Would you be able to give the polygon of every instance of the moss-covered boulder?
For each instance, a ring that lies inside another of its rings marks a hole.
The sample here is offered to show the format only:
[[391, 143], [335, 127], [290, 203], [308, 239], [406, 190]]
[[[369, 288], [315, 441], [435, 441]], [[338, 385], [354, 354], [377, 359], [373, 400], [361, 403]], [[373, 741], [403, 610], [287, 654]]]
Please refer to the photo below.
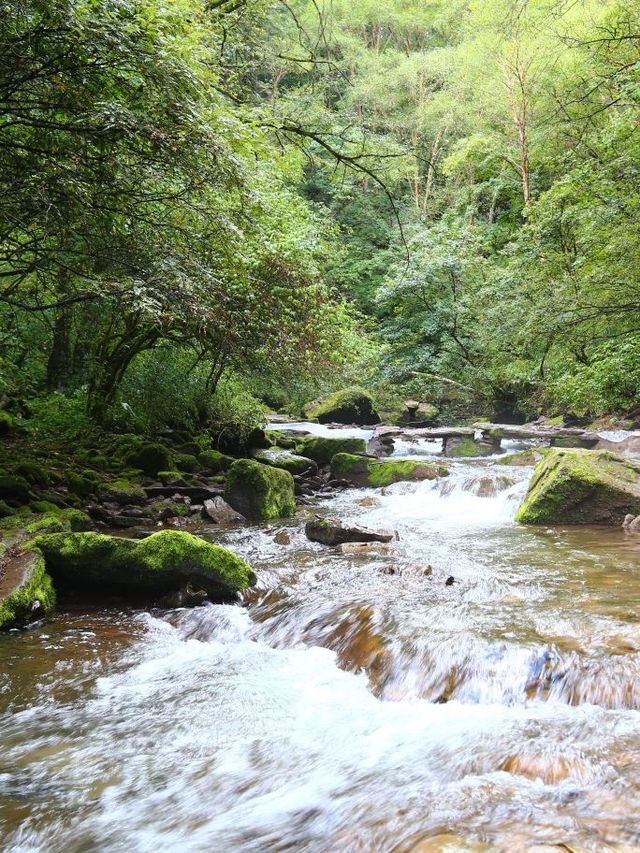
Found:
[[198, 455], [198, 459], [202, 468], [206, 470], [210, 471], [214, 474], [218, 474], [227, 471], [234, 462], [234, 458], [215, 450], [203, 450]]
[[46, 469], [41, 463], [29, 461], [22, 461], [13, 468], [13, 474], [23, 478], [30, 484], [43, 488], [49, 487], [51, 479]]
[[410, 460], [382, 460], [342, 453], [334, 456], [331, 465], [332, 476], [337, 479], [345, 480], [356, 486], [367, 487], [384, 487], [396, 482], [407, 481], [432, 480], [448, 474], [448, 469], [444, 466]]
[[549, 448], [540, 447], [536, 447], [525, 450], [505, 455], [496, 459], [496, 464], [508, 466], [523, 467], [533, 466], [543, 459], [549, 451]]
[[364, 439], [357, 438], [331, 437], [305, 437], [297, 444], [296, 449], [297, 454], [313, 460], [320, 465], [328, 465], [336, 454], [341, 453], [357, 454], [366, 452], [366, 443]]
[[14, 430], [15, 426], [15, 422], [13, 417], [9, 413], [4, 410], [0, 410], [0, 436], [9, 434]]
[[0, 631], [15, 627], [22, 627], [35, 619], [42, 618], [55, 607], [55, 593], [51, 578], [47, 573], [43, 556], [37, 551], [24, 548], [15, 552], [0, 554], [2, 569], [0, 576]]
[[122, 478], [114, 481], [102, 483], [98, 489], [98, 496], [102, 501], [115, 503], [121, 505], [139, 505], [144, 503], [147, 498], [146, 492], [140, 485]]
[[12, 506], [16, 507], [28, 503], [30, 499], [30, 486], [28, 482], [25, 478], [15, 475], [0, 475], [0, 499]]
[[640, 463], [619, 457], [608, 451], [594, 451], [575, 449], [550, 449], [544, 459], [537, 464], [524, 501], [517, 513], [516, 520], [526, 524], [602, 524], [621, 526], [627, 514], [640, 515]]
[[490, 456], [500, 451], [500, 439], [476, 439], [471, 436], [448, 438], [445, 442], [445, 456], [451, 458], [468, 458]]
[[294, 454], [287, 450], [281, 449], [262, 449], [254, 451], [253, 457], [264, 464], [283, 469], [295, 475], [307, 473], [315, 473], [318, 467], [317, 463], [312, 459]]
[[[34, 502], [33, 506], [34, 512], [25, 513], [19, 512], [5, 518], [0, 523], [0, 535], [8, 533], [19, 533], [22, 540], [26, 540], [40, 533], [57, 532], [79, 532], [93, 529], [93, 524], [89, 516], [82, 511], [71, 508], [59, 508], [44, 502]], [[48, 507], [47, 511], [43, 511], [44, 507]]]
[[168, 448], [159, 443], [145, 443], [127, 453], [125, 459], [127, 465], [140, 470], [149, 475], [154, 477], [160, 470], [172, 470], [174, 467], [172, 455]]
[[316, 420], [320, 423], [338, 423], [347, 424], [370, 425], [379, 423], [380, 419], [374, 408], [373, 400], [367, 391], [361, 388], [349, 388], [334, 393], [318, 404], [314, 403], [304, 408], [305, 417]]
[[195, 588], [204, 590], [213, 601], [230, 600], [238, 592], [254, 584], [257, 578], [248, 564], [225, 548], [207, 542], [188, 533], [175, 531], [161, 531], [139, 541], [93, 533], [53, 534], [36, 537], [35, 544], [44, 556], [47, 570], [60, 588], [92, 590], [97, 594], [111, 590], [138, 596], [155, 596], [177, 590], [189, 583]]
[[290, 473], [282, 469], [268, 466], [254, 460], [242, 459], [235, 461], [231, 467], [226, 481], [224, 497], [227, 503], [249, 520], [271, 520], [292, 515], [295, 511], [294, 480]]
[[160, 471], [157, 475], [158, 480], [165, 486], [171, 485], [176, 486], [185, 486], [188, 484], [180, 471]]
[[195, 455], [186, 453], [176, 453], [174, 456], [175, 465], [178, 470], [185, 472], [196, 472], [202, 467]]

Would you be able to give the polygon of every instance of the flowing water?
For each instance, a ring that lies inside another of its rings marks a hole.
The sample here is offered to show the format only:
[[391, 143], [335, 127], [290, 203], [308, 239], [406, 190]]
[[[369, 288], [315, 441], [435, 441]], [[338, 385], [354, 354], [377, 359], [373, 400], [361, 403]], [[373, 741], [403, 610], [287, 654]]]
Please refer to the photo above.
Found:
[[[249, 559], [261, 580], [241, 606], [221, 605], [148, 614], [133, 610], [68, 608], [37, 630], [0, 637], [0, 821], [3, 849], [14, 851], [293, 851], [580, 850], [640, 850], [640, 537], [608, 529], [536, 529], [519, 527], [512, 521], [532, 469], [505, 467], [489, 459], [451, 464], [451, 477], [434, 482], [397, 484], [382, 490], [353, 489], [300, 511], [297, 518], [275, 526], [201, 532]], [[307, 541], [304, 519], [316, 512], [398, 531], [395, 543], [349, 555]], [[425, 444], [396, 450], [421, 455], [439, 451]]]

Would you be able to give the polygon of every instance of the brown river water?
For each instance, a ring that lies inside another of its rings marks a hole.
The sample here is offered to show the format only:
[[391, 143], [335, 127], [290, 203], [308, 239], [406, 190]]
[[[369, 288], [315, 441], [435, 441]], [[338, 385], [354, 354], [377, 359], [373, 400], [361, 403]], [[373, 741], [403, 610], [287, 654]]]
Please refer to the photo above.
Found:
[[[301, 511], [295, 520], [222, 532], [205, 527], [200, 532], [250, 560], [260, 580], [242, 604], [148, 613], [118, 608], [61, 607], [54, 619], [25, 633], [0, 636], [0, 849], [11, 851], [360, 851], [640, 851], [640, 535], [599, 528], [524, 528], [512, 521], [532, 469], [504, 467], [491, 459], [452, 464], [450, 478], [433, 483], [400, 483], [383, 490], [350, 490]], [[348, 555], [306, 540], [303, 521], [313, 511], [398, 531], [399, 540], [373, 554]], [[399, 448], [399, 452], [429, 454], [432, 447]]]

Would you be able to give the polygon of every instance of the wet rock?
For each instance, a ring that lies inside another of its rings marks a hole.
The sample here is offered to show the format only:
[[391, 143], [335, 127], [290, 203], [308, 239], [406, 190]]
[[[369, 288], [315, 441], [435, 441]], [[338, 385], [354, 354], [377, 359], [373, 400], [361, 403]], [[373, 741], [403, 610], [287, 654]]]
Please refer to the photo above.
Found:
[[481, 457], [492, 455], [500, 451], [501, 438], [476, 439], [472, 437], [451, 437], [444, 440], [444, 450], [445, 456], [453, 458]]
[[387, 530], [374, 530], [356, 525], [347, 525], [338, 520], [327, 519], [317, 516], [305, 524], [305, 532], [309, 540], [332, 546], [348, 543], [378, 542], [387, 543], [395, 539], [395, 532]]
[[159, 601], [159, 606], [170, 608], [191, 608], [202, 605], [208, 598], [206, 590], [194, 590], [190, 583], [181, 589], [166, 595]]
[[577, 757], [572, 757], [550, 751], [546, 754], [530, 755], [516, 755], [508, 757], [501, 765], [500, 769], [506, 772], [533, 780], [540, 780], [547, 784], [555, 784], [568, 779], [583, 782], [589, 781], [593, 776], [593, 770], [586, 761]]
[[0, 630], [21, 627], [40, 619], [55, 607], [55, 594], [51, 578], [47, 572], [42, 555], [38, 551], [17, 549], [3, 554], [3, 547], [0, 542], [0, 626]]
[[373, 542], [348, 542], [337, 545], [337, 550], [344, 554], [355, 556], [361, 556], [365, 557], [373, 555], [387, 554], [390, 549], [388, 543], [375, 541]]
[[292, 536], [290, 532], [285, 530], [281, 530], [276, 533], [274, 537], [274, 543], [281, 545], [289, 545], [292, 540]]
[[631, 514], [627, 514], [623, 522], [623, 528], [628, 531], [636, 533], [640, 531], [640, 516], [635, 516]]
[[250, 459], [240, 459], [233, 463], [228, 474], [224, 493], [224, 497], [228, 504], [248, 519], [253, 520], [272, 520], [293, 515], [296, 508], [294, 493], [294, 480], [290, 473], [279, 468], [270, 467]]
[[571, 450], [551, 449], [542, 461], [536, 466], [526, 497], [516, 516], [517, 521], [528, 524], [603, 524], [621, 526], [627, 514], [637, 516], [640, 512], [640, 462], [616, 456], [608, 451]]
[[453, 576], [449, 576], [446, 580], [445, 582], [445, 586], [451, 586], [456, 582], [454, 577]]
[[243, 523], [246, 521], [245, 517], [232, 508], [222, 497], [217, 496], [212, 499], [206, 500], [203, 505], [202, 514], [203, 518], [213, 520], [216, 524], [227, 525]]
[[368, 496], [357, 501], [358, 505], [365, 507], [377, 507], [382, 505], [382, 503], [379, 499], [372, 496]]
[[287, 450], [270, 448], [257, 450], [253, 453], [253, 457], [264, 464], [283, 469], [294, 475], [299, 475], [309, 473], [315, 473], [318, 468], [317, 462], [312, 459], [297, 455]]
[[449, 473], [447, 468], [433, 464], [409, 460], [380, 460], [344, 453], [340, 453], [333, 457], [331, 464], [332, 478], [345, 480], [351, 485], [377, 488], [386, 486], [396, 482], [405, 481], [415, 481], [436, 479]]

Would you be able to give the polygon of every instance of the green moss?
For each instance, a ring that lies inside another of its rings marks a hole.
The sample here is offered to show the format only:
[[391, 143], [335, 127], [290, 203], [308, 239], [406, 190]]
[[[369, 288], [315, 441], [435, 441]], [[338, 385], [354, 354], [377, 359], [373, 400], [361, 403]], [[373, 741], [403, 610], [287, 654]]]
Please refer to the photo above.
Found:
[[251, 520], [271, 520], [292, 515], [295, 511], [294, 482], [291, 474], [279, 468], [269, 467], [253, 460], [241, 459], [234, 462], [228, 474], [225, 490], [225, 500], [238, 512]]
[[279, 468], [288, 471], [292, 474], [302, 474], [306, 472], [317, 470], [317, 464], [315, 461], [305, 457], [296, 455], [284, 449], [264, 449], [253, 452], [254, 458], [264, 464]]
[[160, 471], [157, 475], [158, 479], [162, 482], [163, 485], [178, 485], [183, 486], [187, 484], [180, 471]]
[[6, 517], [10, 516], [14, 513], [14, 509], [7, 504], [4, 500], [0, 500], [0, 519]]
[[488, 442], [479, 442], [470, 436], [447, 441], [446, 446], [446, 456], [449, 458], [464, 458], [486, 456], [491, 455], [497, 451], [498, 447]]
[[366, 452], [366, 443], [364, 439], [356, 438], [322, 437], [309, 437], [301, 440], [296, 448], [296, 454], [310, 458], [320, 465], [328, 465], [336, 454], [341, 453], [357, 454]]
[[395, 482], [416, 480], [435, 479], [440, 476], [445, 476], [449, 473], [447, 467], [410, 460], [380, 460], [343, 453], [335, 455], [331, 464], [331, 472], [335, 478], [348, 480], [355, 485], [377, 488], [387, 486]]
[[32, 501], [29, 506], [35, 513], [50, 514], [56, 515], [61, 511], [59, 506], [47, 500], [38, 500], [36, 501]]
[[38, 601], [41, 606], [40, 612], [44, 614], [52, 611], [55, 606], [56, 596], [51, 578], [46, 571], [44, 559], [40, 553], [32, 552], [21, 557], [29, 561], [29, 565], [25, 573], [26, 581], [0, 601], [0, 629], [5, 630], [12, 627], [20, 627], [27, 623], [31, 614], [34, 602]]
[[341, 423], [374, 424], [379, 422], [379, 417], [375, 411], [372, 398], [366, 390], [357, 387], [343, 390], [334, 393], [317, 405], [305, 407], [305, 416], [321, 423]]
[[114, 502], [122, 505], [131, 504], [138, 504], [146, 502], [146, 493], [143, 488], [139, 485], [123, 479], [119, 479], [114, 481], [103, 483], [99, 487], [99, 495], [101, 500]]
[[94, 493], [96, 488], [96, 484], [94, 479], [89, 479], [82, 475], [72, 471], [70, 471], [66, 476], [66, 480], [67, 486], [70, 492], [81, 497], [87, 497]]
[[101, 590], [112, 588], [159, 593], [179, 588], [189, 581], [198, 585], [216, 598], [223, 598], [255, 583], [256, 578], [248, 564], [226, 549], [209, 543], [188, 533], [175, 531], [160, 531], [141, 541], [137, 541], [93, 533], [55, 534], [38, 537], [34, 542], [45, 556], [47, 568], [57, 583], [73, 587], [97, 587]]
[[234, 461], [233, 457], [228, 456], [216, 450], [203, 450], [198, 454], [198, 459], [202, 468], [210, 471], [215, 474], [227, 471]]
[[185, 453], [176, 453], [174, 456], [175, 465], [179, 470], [189, 472], [194, 472], [199, 470], [201, 466], [197, 458], [193, 455]]
[[28, 534], [34, 535], [46, 532], [82, 531], [93, 529], [93, 524], [89, 516], [79, 510], [67, 508], [63, 509], [54, 506], [52, 510], [27, 514], [17, 513], [2, 520], [0, 528], [5, 531], [14, 531], [23, 530]]
[[549, 448], [534, 448], [527, 450], [502, 456], [496, 460], [496, 464], [511, 466], [534, 466], [549, 452]]
[[172, 455], [170, 451], [163, 445], [158, 443], [145, 443], [125, 454], [125, 460], [128, 465], [141, 470], [146, 474], [154, 476], [161, 470], [173, 470], [174, 466]]
[[0, 499], [5, 500], [9, 505], [16, 506], [29, 503], [30, 498], [30, 486], [26, 479], [22, 477], [11, 475], [0, 476]]
[[13, 417], [7, 412], [3, 410], [0, 410], [0, 435], [6, 435], [10, 433], [15, 427], [15, 422]]
[[517, 521], [528, 524], [607, 524], [620, 525], [626, 514], [640, 515], [640, 465], [616, 456], [608, 451], [570, 450], [551, 448], [535, 469], [525, 499], [516, 516]]
[[47, 472], [41, 464], [24, 460], [13, 468], [13, 474], [22, 477], [30, 484], [39, 486], [46, 489], [50, 484], [50, 478]]

